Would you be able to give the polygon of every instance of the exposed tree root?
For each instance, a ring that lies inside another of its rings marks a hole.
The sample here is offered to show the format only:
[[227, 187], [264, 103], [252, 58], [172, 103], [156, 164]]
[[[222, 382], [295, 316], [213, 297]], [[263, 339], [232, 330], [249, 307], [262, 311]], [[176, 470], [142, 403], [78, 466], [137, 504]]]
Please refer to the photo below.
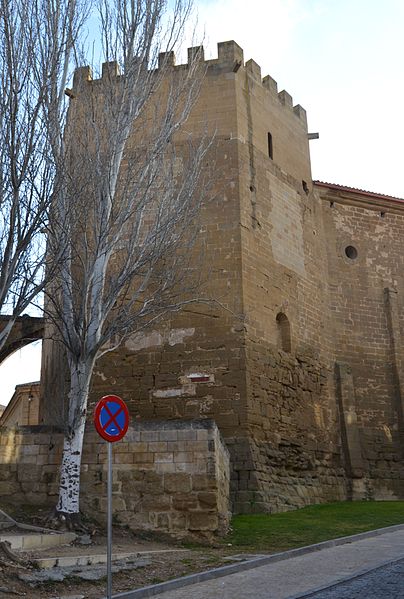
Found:
[[11, 549], [11, 544], [7, 541], [0, 541], [0, 564], [3, 566], [9, 566], [11, 561], [12, 565], [18, 564], [19, 567], [26, 568], [30, 566], [30, 562], [17, 554]]
[[80, 513], [70, 513], [60, 512], [55, 508], [50, 514], [47, 520], [47, 525], [58, 530], [62, 530], [75, 532], [80, 533], [88, 533], [89, 529], [83, 524]]

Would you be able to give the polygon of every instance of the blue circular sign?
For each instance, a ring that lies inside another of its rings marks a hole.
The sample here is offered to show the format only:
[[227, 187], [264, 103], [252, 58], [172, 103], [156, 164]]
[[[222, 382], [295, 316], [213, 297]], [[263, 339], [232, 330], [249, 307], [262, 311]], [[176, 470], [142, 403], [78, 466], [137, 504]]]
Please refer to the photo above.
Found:
[[113, 442], [118, 441], [123, 438], [127, 431], [129, 423], [129, 413], [126, 405], [120, 397], [114, 395], [110, 395], [102, 398], [96, 405], [94, 415], [94, 423], [97, 431], [101, 437], [109, 442]]

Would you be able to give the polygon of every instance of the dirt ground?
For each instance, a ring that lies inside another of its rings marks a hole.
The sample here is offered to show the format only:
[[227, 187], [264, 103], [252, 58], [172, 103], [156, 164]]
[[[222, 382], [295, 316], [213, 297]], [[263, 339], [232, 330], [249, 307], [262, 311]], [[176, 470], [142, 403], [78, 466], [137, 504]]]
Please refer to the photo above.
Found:
[[[175, 542], [156, 538], [143, 538], [128, 530], [115, 527], [113, 533], [113, 553], [129, 553], [138, 554], [141, 563], [140, 567], [119, 572], [113, 574], [113, 594], [157, 583], [188, 574], [202, 571], [228, 563], [231, 548], [224, 545], [188, 547]], [[56, 599], [60, 597], [81, 596], [86, 599], [100, 599], [106, 596], [106, 564], [98, 566], [105, 569], [105, 576], [99, 580], [90, 582], [77, 578], [74, 574], [62, 582], [47, 581], [40, 583], [32, 583], [20, 580], [20, 575], [33, 574], [38, 570], [30, 562], [36, 558], [71, 556], [106, 555], [106, 538], [102, 531], [90, 524], [88, 528], [91, 538], [91, 545], [81, 545], [76, 542], [71, 545], [21, 554], [25, 561], [19, 564], [3, 555], [0, 561], [0, 598], [26, 597], [30, 599]], [[40, 515], [34, 516], [14, 512], [12, 516], [22, 522], [44, 526], [44, 518]]]
[[[153, 554], [149, 557], [151, 564], [134, 570], [123, 571], [113, 575], [113, 594], [160, 582], [188, 574], [205, 570], [225, 563], [217, 549], [213, 550], [190, 550], [186, 552], [176, 553]], [[61, 596], [65, 597], [69, 595], [81, 595], [86, 599], [99, 599], [106, 595], [106, 577], [98, 581], [87, 582], [74, 577], [61, 582], [51, 582], [41, 583], [34, 586], [18, 579], [19, 574], [30, 572], [30, 569], [11, 564], [5, 567], [0, 566], [0, 596], [10, 598], [20, 596], [34, 599], [47, 598], [55, 599]], [[80, 555], [86, 553], [80, 550]]]

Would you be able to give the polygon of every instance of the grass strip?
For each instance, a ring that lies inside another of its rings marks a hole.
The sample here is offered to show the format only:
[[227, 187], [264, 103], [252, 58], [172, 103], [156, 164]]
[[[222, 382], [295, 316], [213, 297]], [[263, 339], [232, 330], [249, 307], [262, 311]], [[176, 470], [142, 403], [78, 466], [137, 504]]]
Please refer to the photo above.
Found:
[[404, 524], [404, 501], [359, 501], [357, 502], [341, 502], [309, 506], [295, 511], [273, 514], [251, 514], [234, 516], [231, 523], [232, 531], [224, 540], [224, 544], [231, 544], [233, 549], [239, 549], [243, 551], [255, 551], [276, 552], [312, 544], [327, 540], [355, 534], [398, 524]]

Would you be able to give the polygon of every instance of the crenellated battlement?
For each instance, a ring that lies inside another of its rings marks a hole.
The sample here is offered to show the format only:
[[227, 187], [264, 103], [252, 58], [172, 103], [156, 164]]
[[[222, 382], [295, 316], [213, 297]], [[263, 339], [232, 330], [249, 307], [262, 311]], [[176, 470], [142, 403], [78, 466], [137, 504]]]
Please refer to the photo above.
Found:
[[[273, 98], [277, 98], [280, 104], [291, 110], [297, 118], [306, 123], [306, 111], [298, 104], [294, 106], [292, 96], [285, 90], [278, 92], [277, 82], [268, 74], [262, 79], [261, 68], [252, 58], [244, 64], [244, 51], [234, 40], [217, 43], [218, 57], [215, 59], [205, 60], [203, 46], [190, 47], [187, 51], [187, 63], [177, 65], [174, 51], [159, 53], [156, 71], [169, 67], [175, 70], [183, 71], [196, 61], [204, 63], [210, 75], [220, 75], [227, 72], [240, 73], [241, 69], [247, 73], [251, 80], [265, 88]], [[75, 89], [87, 82], [101, 81], [106, 78], [116, 78], [120, 76], [120, 69], [117, 62], [112, 61], [102, 65], [101, 79], [93, 80], [91, 68], [87, 66], [77, 68], [74, 74], [73, 87]]]

